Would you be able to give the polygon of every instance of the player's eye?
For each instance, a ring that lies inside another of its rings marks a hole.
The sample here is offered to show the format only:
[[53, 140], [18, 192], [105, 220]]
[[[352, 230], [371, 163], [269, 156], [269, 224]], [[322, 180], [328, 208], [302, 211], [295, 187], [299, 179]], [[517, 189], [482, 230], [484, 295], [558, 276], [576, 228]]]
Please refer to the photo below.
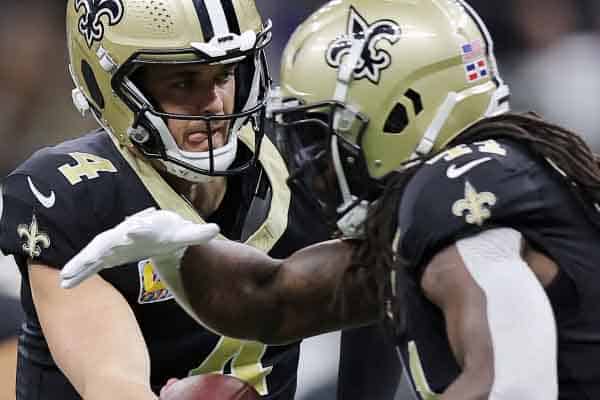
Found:
[[229, 67], [225, 69], [217, 76], [216, 80], [219, 85], [222, 85], [227, 83], [233, 79], [235, 75], [235, 73], [236, 67]]
[[179, 79], [181, 80], [176, 80], [171, 83], [170, 87], [174, 89], [182, 90], [191, 88], [193, 85], [193, 81], [190, 79]]

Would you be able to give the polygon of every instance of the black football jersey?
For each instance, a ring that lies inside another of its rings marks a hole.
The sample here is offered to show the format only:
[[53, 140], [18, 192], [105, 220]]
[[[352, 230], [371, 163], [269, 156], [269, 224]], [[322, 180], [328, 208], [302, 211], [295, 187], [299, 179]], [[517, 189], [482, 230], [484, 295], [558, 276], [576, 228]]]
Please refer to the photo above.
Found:
[[[34, 308], [27, 272], [27, 260], [60, 268], [99, 233], [120, 223], [125, 217], [149, 207], [170, 209], [193, 221], [204, 222], [188, 202], [178, 195], [146, 161], [135, 158], [115, 144], [109, 135], [100, 130], [80, 138], [40, 150], [3, 180], [3, 210], [0, 222], [0, 247], [4, 253], [14, 255], [22, 275], [21, 301], [26, 316], [19, 342], [19, 370], [26, 377], [28, 364], [53, 372], [54, 386], [71, 387], [52, 359]], [[133, 310], [146, 341], [151, 359], [151, 383], [156, 392], [171, 377], [184, 377], [189, 374], [219, 372], [234, 375], [249, 382], [267, 399], [291, 399], [295, 394], [299, 344], [272, 346], [215, 335], [200, 326], [178, 306], [148, 260], [141, 260], [127, 265], [102, 271], [100, 275], [120, 292]], [[283, 257], [302, 247], [327, 238], [327, 230], [304, 223], [313, 219], [299, 203], [294, 202], [285, 183], [287, 176], [286, 164], [266, 137], [261, 148], [260, 166], [249, 171], [242, 177], [228, 178], [228, 190], [220, 207], [209, 219], [221, 225], [223, 236], [244, 242], [278, 257]], [[246, 145], [239, 151], [251, 151], [252, 142], [247, 130], [241, 139]], [[63, 390], [62, 398], [80, 398], [72, 389], [67, 396]], [[20, 382], [20, 394], [25, 393], [30, 382]]]
[[460, 368], [453, 356], [447, 339], [442, 312], [424, 297], [419, 284], [423, 271], [429, 260], [438, 251], [462, 238], [496, 227], [509, 227], [521, 232], [528, 243], [554, 260], [559, 265], [559, 274], [546, 290], [554, 311], [558, 332], [558, 363], [560, 400], [600, 399], [600, 313], [597, 308], [600, 303], [600, 245], [599, 214], [595, 207], [584, 203], [575, 194], [573, 185], [545, 159], [535, 155], [524, 145], [513, 140], [499, 139], [456, 146], [427, 161], [409, 182], [399, 208], [399, 251], [410, 262], [409, 274], [411, 278], [403, 289], [409, 294], [404, 299], [407, 310], [406, 330], [397, 338], [397, 343], [417, 394], [416, 398], [429, 399], [441, 392], [460, 374]]

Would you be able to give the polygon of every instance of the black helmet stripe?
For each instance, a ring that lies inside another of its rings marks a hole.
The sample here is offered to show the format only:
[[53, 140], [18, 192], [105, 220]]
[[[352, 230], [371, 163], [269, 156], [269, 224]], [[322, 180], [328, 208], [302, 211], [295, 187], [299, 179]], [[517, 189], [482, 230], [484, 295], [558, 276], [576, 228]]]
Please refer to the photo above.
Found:
[[237, 34], [241, 34], [240, 26], [234, 6], [232, 0], [222, 0], [221, 2], [223, 7], [229, 28], [230, 32]]
[[204, 37], [204, 41], [207, 42], [214, 37], [214, 32], [210, 17], [207, 9], [204, 0], [193, 0], [194, 5], [197, 13], [202, 31]]
[[193, 0], [194, 5], [198, 16], [205, 41], [209, 41], [215, 36], [219, 36], [231, 33], [240, 34], [240, 27], [232, 0]]

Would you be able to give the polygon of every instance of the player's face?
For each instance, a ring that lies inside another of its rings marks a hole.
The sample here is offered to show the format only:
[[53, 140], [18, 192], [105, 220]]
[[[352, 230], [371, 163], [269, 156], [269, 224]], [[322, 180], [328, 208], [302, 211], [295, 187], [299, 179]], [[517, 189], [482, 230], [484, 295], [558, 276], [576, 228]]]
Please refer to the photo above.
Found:
[[[156, 101], [164, 112], [176, 114], [201, 115], [220, 115], [232, 113], [234, 108], [235, 82], [234, 78], [235, 64], [228, 65], [159, 65], [147, 66], [142, 73], [143, 86], [148, 94]], [[225, 120], [210, 121], [210, 128], [206, 121], [192, 120], [168, 119], [167, 125], [178, 146], [184, 151], [203, 152], [209, 150], [208, 135], [212, 131], [212, 142], [214, 149], [223, 146], [226, 142], [229, 129], [229, 122]]]

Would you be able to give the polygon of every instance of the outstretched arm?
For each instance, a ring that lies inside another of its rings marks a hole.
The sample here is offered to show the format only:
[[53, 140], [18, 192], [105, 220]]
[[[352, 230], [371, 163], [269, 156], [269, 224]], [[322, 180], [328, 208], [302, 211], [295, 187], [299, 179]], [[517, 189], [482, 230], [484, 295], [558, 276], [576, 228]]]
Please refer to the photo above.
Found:
[[353, 242], [334, 240], [314, 245], [298, 251], [285, 260], [277, 260], [252, 247], [230, 241], [214, 240], [208, 243], [188, 248], [183, 260], [180, 271], [186, 297], [198, 319], [211, 328], [229, 336], [258, 340], [267, 343], [283, 343], [341, 328], [361, 325], [378, 320], [382, 316], [377, 297], [375, 284], [363, 268], [350, 268], [353, 250]]
[[133, 215], [115, 227], [99, 234], [64, 267], [60, 274], [62, 287], [72, 288], [102, 269], [121, 265], [150, 257], [156, 269], [181, 306], [201, 323], [211, 329], [226, 335], [272, 343], [290, 342], [300, 338], [346, 327], [356, 326], [378, 320], [382, 314], [377, 296], [377, 288], [373, 278], [367, 275], [367, 268], [351, 268], [353, 242], [337, 240], [326, 242], [303, 249], [284, 260], [277, 260], [249, 246], [226, 240], [210, 240], [219, 232], [215, 224], [194, 224], [169, 211], [148, 209]]

